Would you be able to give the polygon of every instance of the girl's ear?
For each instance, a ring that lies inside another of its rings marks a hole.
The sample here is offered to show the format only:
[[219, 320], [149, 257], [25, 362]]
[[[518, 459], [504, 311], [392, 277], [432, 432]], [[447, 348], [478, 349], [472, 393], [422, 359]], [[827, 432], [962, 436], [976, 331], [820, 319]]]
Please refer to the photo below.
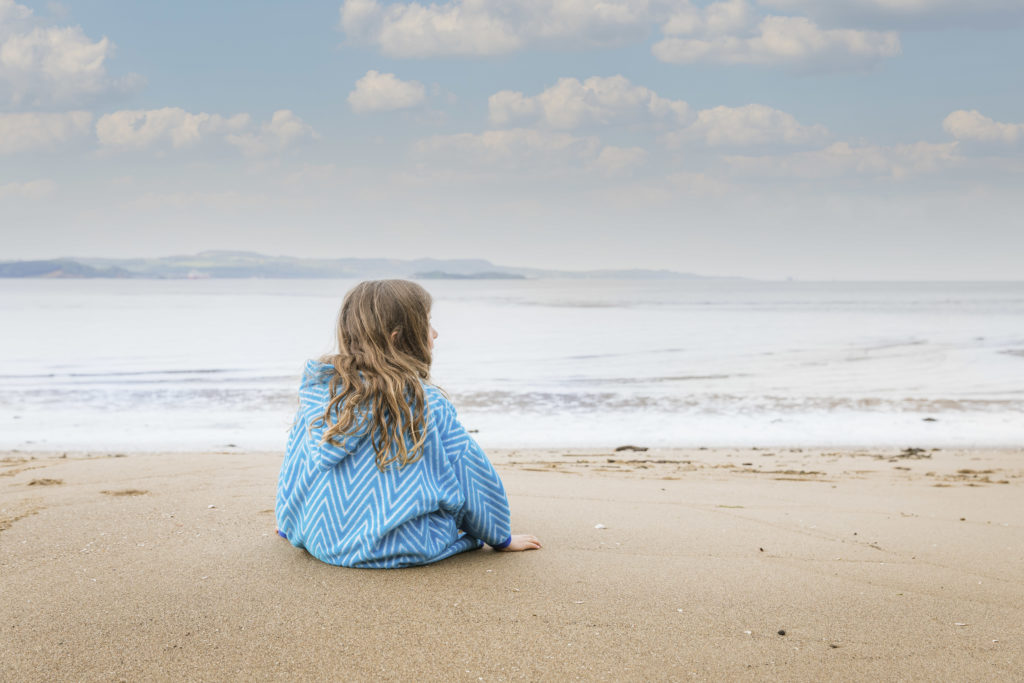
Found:
[[397, 341], [397, 337], [399, 333], [399, 330], [394, 330], [390, 335], [393, 344]]

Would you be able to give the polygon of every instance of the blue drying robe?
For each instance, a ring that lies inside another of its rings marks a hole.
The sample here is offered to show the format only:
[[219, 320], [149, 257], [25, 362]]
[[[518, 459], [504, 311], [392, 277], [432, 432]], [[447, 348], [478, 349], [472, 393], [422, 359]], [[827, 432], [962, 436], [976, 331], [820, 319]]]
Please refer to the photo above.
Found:
[[427, 438], [421, 458], [405, 466], [391, 465], [379, 471], [370, 435], [338, 437], [335, 443], [322, 443], [325, 425], [311, 426], [323, 415], [330, 398], [328, 383], [334, 371], [330, 365], [308, 361], [299, 390], [300, 403], [279, 476], [276, 501], [276, 516], [279, 533], [293, 544], [329, 564], [368, 568], [394, 568], [426, 564], [487, 544], [500, 548], [510, 543], [510, 509], [501, 479], [480, 447], [459, 422], [453, 405], [437, 388], [425, 384]]

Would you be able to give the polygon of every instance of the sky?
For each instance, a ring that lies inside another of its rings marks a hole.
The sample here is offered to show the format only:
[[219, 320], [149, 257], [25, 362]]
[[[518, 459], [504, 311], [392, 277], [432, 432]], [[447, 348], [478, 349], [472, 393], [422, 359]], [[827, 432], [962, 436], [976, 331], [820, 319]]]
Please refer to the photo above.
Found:
[[498, 264], [560, 269], [663, 268], [696, 274], [819, 280], [1021, 280], [1024, 234], [1024, 0], [441, 0], [437, 2], [228, 0], [0, 2], [0, 260], [101, 256], [158, 256], [221, 248], [306, 257], [485, 258]]

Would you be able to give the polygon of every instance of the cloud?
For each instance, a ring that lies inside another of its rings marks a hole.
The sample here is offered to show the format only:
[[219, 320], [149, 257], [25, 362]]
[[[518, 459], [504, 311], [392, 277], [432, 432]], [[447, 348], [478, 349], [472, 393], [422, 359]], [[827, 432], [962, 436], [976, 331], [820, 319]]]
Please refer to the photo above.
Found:
[[999, 142], [1009, 144], [1015, 144], [1024, 137], [1024, 123], [1015, 124], [998, 122], [983, 115], [978, 110], [957, 110], [948, 115], [943, 122], [943, 129], [958, 140], [984, 142]]
[[720, 0], [702, 8], [695, 6], [688, 1], [680, 2], [674, 12], [662, 27], [663, 33], [667, 35], [694, 35], [699, 34], [724, 35], [746, 31], [756, 23], [756, 17], [752, 8], [745, 0]]
[[441, 56], [484, 56], [505, 54], [533, 47], [604, 47], [640, 42], [658, 25], [666, 37], [651, 48], [657, 59], [671, 63], [708, 62], [730, 64], [787, 65], [803, 68], [853, 68], [866, 66], [901, 53], [897, 33], [843, 28], [823, 28], [804, 16], [765, 16], [746, 0], [722, 0], [700, 7], [687, 0], [605, 0], [586, 2], [579, 0], [448, 0], [427, 4], [416, 2], [393, 2], [385, 4], [377, 0], [346, 0], [340, 8], [340, 25], [351, 42], [376, 46], [385, 55], [407, 59]]
[[213, 134], [242, 129], [249, 125], [251, 120], [248, 114], [238, 114], [229, 118], [214, 114], [203, 113], [193, 114], [175, 106], [151, 110], [123, 110], [101, 116], [96, 125], [96, 133], [101, 146], [142, 149], [169, 142], [175, 149], [195, 145], [203, 136]]
[[628, 147], [604, 146], [592, 164], [593, 168], [609, 176], [626, 175], [644, 163], [647, 156], [647, 151], [639, 147]]
[[647, 152], [643, 148], [605, 146], [597, 138], [590, 136], [582, 137], [562, 132], [524, 128], [509, 129], [431, 137], [420, 141], [415, 148], [416, 155], [430, 166], [432, 176], [441, 167], [456, 169], [474, 179], [489, 175], [500, 176], [512, 174], [521, 179], [556, 176], [577, 172], [596, 173], [607, 177], [629, 175], [646, 160]]
[[290, 110], [275, 111], [270, 121], [255, 128], [250, 114], [242, 113], [227, 117], [203, 112], [194, 114], [174, 106], [151, 110], [123, 110], [101, 116], [96, 125], [96, 134], [101, 145], [110, 148], [133, 149], [140, 150], [169, 145], [175, 148], [192, 147], [205, 139], [220, 138], [239, 149], [248, 156], [257, 156], [280, 151], [299, 139], [316, 137], [316, 132]]
[[608, 77], [590, 77], [583, 81], [573, 78], [562, 78], [554, 85], [533, 97], [517, 91], [501, 91], [489, 97], [489, 116], [492, 124], [503, 126], [520, 119], [539, 119], [547, 126], [559, 129], [570, 129], [587, 124], [605, 124], [669, 118], [681, 123], [689, 115], [689, 107], [685, 101], [662, 98], [646, 87], [634, 85], [625, 77], [619, 75]]
[[56, 143], [64, 142], [75, 136], [87, 134], [90, 130], [93, 117], [91, 113], [84, 111], [73, 111], [64, 113], [22, 113], [0, 114], [0, 154], [8, 154], [42, 148], [53, 147]]
[[734, 173], [765, 178], [794, 178], [810, 180], [848, 176], [901, 179], [914, 175], [936, 172], [959, 164], [964, 160], [957, 153], [958, 143], [935, 143], [921, 142], [894, 146], [852, 145], [847, 142], [836, 142], [822, 149], [783, 155], [745, 156], [729, 156], [723, 159]]
[[537, 97], [530, 97], [519, 91], [505, 90], [494, 94], [488, 99], [489, 117], [492, 124], [502, 126], [507, 125], [516, 119], [531, 118], [535, 117], [542, 112]]
[[1024, 5], [1018, 0], [934, 0], [830, 0], [826, 3], [819, 0], [758, 0], [759, 5], [785, 11], [798, 12], [824, 21], [852, 23], [862, 25], [885, 25], [889, 27], [922, 28], [954, 27], [961, 28], [966, 25], [993, 28], [1008, 28], [1018, 26], [1024, 21]]
[[18, 4], [10, 0], [0, 0], [0, 27], [11, 23], [28, 21], [32, 16], [32, 10], [27, 7]]
[[503, 126], [529, 121], [541, 123], [544, 127], [562, 130], [570, 130], [589, 125], [633, 124], [667, 121], [683, 126], [663, 137], [669, 146], [677, 147], [690, 143], [701, 143], [712, 147], [731, 146], [738, 147], [775, 144], [808, 145], [824, 143], [830, 135], [823, 125], [803, 125], [791, 114], [760, 104], [753, 104], [737, 107], [720, 106], [692, 113], [686, 101], [663, 98], [648, 88], [632, 84], [627, 78], [620, 75], [609, 77], [591, 77], [581, 81], [575, 78], [560, 78], [556, 84], [533, 96], [517, 91], [501, 91], [489, 97], [489, 118], [492, 125]]
[[750, 15], [745, 2], [728, 0], [700, 9], [690, 7], [670, 20], [662, 27], [667, 37], [652, 46], [652, 53], [661, 61], [679, 64], [707, 62], [723, 64], [780, 65], [804, 69], [853, 68], [869, 66], [884, 58], [896, 56], [902, 51], [897, 33], [848, 29], [823, 29], [807, 17], [767, 16], [750, 27]]
[[443, 55], [480, 56], [510, 53], [530, 45], [614, 45], [643, 38], [654, 13], [654, 7], [665, 3], [646, 0], [603, 0], [595, 2], [576, 0], [451, 0], [429, 4], [414, 2], [396, 2], [385, 5], [375, 0], [346, 0], [341, 7], [341, 26], [350, 40], [375, 45], [386, 55], [396, 57], [426, 57]]
[[597, 158], [601, 145], [595, 137], [579, 137], [566, 133], [523, 128], [435, 136], [419, 141], [415, 147], [416, 155], [446, 160], [450, 164], [464, 164], [476, 167], [516, 168], [533, 164], [581, 162], [592, 161]]
[[471, 133], [435, 136], [419, 141], [414, 148], [415, 155], [429, 168], [431, 177], [443, 176], [446, 169], [455, 170], [455, 180], [476, 180], [486, 176], [507, 177], [513, 176], [518, 180], [581, 173], [592, 173], [608, 177], [628, 176], [644, 163], [648, 154], [643, 148], [605, 145], [595, 136], [578, 136], [567, 132], [527, 128], [513, 128]]
[[378, 111], [389, 111], [414, 107], [425, 101], [425, 87], [417, 81], [402, 81], [392, 73], [380, 73], [372, 69], [356, 82], [355, 88], [348, 96], [347, 101], [354, 112], [363, 113]]
[[450, 2], [440, 5], [428, 5], [395, 3], [384, 7], [374, 0], [347, 0], [341, 7], [341, 25], [348, 36], [362, 42], [376, 44], [384, 54], [396, 57], [419, 57], [441, 55], [490, 55], [510, 52], [522, 46], [522, 40], [503, 18], [492, 14], [486, 3], [474, 2]]
[[0, 184], [0, 200], [11, 198], [35, 200], [42, 199], [52, 195], [56, 188], [56, 183], [47, 179], [42, 179], [31, 181]]
[[64, 102], [72, 101], [113, 89], [124, 89], [136, 86], [142, 81], [141, 77], [133, 74], [121, 79], [111, 79], [106, 72], [106, 62], [113, 52], [114, 46], [106, 36], [96, 41], [89, 38], [79, 26], [45, 26], [34, 17], [31, 10], [10, 0], [0, 0], [0, 93], [6, 94], [14, 104]]
[[318, 134], [299, 117], [289, 110], [279, 110], [274, 112], [270, 121], [261, 125], [258, 131], [245, 132], [237, 134], [233, 133], [226, 136], [227, 142], [238, 147], [246, 156], [255, 157], [283, 151], [287, 146], [304, 139], [319, 139]]
[[713, 147], [726, 146], [747, 146], [773, 144], [803, 145], [823, 142], [830, 135], [823, 125], [802, 125], [791, 114], [760, 104], [749, 104], [738, 107], [720, 106], [699, 111], [694, 122], [685, 128], [665, 136], [670, 146], [677, 146], [696, 141]]

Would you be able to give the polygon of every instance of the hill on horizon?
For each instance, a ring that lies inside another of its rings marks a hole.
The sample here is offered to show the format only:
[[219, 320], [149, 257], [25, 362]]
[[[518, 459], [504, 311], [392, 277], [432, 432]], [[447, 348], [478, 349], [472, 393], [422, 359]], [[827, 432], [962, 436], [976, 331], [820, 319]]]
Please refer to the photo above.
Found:
[[195, 254], [148, 258], [70, 258], [0, 262], [0, 278], [144, 278], [167, 279], [244, 278], [310, 278], [343, 279], [359, 278], [462, 279], [612, 278], [633, 279], [742, 279], [698, 275], [667, 270], [635, 269], [609, 269], [578, 271], [568, 271], [497, 265], [485, 259], [446, 259], [422, 258], [409, 260], [380, 258], [307, 258], [267, 255], [254, 252], [227, 250], [207, 250]]

